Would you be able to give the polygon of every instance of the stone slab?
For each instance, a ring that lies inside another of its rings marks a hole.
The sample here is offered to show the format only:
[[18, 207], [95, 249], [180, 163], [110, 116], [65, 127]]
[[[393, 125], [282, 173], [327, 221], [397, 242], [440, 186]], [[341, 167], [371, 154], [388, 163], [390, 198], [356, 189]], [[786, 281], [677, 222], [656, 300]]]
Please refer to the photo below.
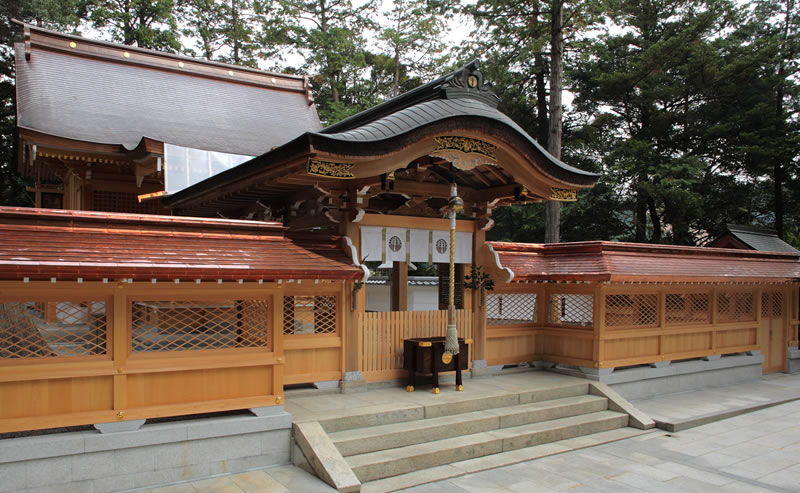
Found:
[[304, 423], [295, 423], [294, 428], [294, 436], [296, 443], [304, 455], [310, 466], [321, 479], [341, 492], [350, 493], [357, 493], [361, 487], [360, 482], [330, 439], [327, 433], [318, 422], [308, 422]]
[[648, 416], [643, 412], [634, 406], [606, 384], [599, 382], [592, 382], [590, 385], [590, 392], [595, 395], [599, 395], [607, 398], [609, 402], [609, 409], [615, 411], [629, 415], [628, 425], [637, 429], [646, 430], [654, 428], [656, 425], [655, 421]]

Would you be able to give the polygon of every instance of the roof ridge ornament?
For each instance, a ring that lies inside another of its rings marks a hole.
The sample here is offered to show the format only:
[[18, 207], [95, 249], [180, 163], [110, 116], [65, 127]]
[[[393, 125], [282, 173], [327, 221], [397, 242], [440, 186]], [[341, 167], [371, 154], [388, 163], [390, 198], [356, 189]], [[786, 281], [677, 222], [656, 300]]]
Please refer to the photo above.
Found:
[[486, 82], [480, 68], [480, 61], [474, 60], [461, 69], [451, 74], [440, 86], [444, 91], [447, 99], [472, 98], [479, 99], [495, 108], [499, 105], [500, 99], [493, 91], [492, 83]]

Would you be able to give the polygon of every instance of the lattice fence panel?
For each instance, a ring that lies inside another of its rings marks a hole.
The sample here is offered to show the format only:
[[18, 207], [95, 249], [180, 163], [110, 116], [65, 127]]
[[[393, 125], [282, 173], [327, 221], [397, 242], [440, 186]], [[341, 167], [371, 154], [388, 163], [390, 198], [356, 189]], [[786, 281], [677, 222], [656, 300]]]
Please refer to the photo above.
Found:
[[137, 352], [155, 352], [224, 349], [248, 347], [270, 348], [269, 332], [271, 319], [269, 301], [253, 299], [248, 300], [192, 301], [136, 301], [132, 303], [132, 351]]
[[536, 293], [507, 293], [503, 294], [495, 293], [488, 293], [486, 299], [487, 325], [531, 324], [536, 322], [537, 316], [537, 297]]
[[762, 294], [762, 300], [761, 307], [762, 317], [769, 318], [781, 317], [783, 313], [783, 293], [780, 291], [764, 291]]
[[755, 309], [755, 301], [753, 292], [728, 291], [718, 292], [717, 301], [717, 320], [720, 322], [751, 321], [755, 320], [756, 316]]
[[709, 293], [668, 293], [666, 296], [666, 324], [686, 324], [690, 323], [711, 324], [711, 306]]
[[591, 326], [593, 314], [593, 295], [589, 294], [559, 293], [554, 293], [549, 295], [548, 302], [549, 300], [548, 320], [550, 323], [574, 326]]
[[332, 295], [325, 296], [284, 296], [284, 321], [283, 331], [285, 335], [335, 334], [337, 330], [336, 324], [337, 306], [336, 296]]
[[606, 304], [605, 321], [606, 327], [626, 327], [630, 326], [643, 327], [653, 327], [658, 325], [658, 294], [610, 294], [606, 296]]
[[107, 328], [106, 305], [105, 301], [63, 302], [12, 302], [0, 303], [0, 359], [19, 359], [63, 356], [68, 357], [102, 355], [107, 353]]

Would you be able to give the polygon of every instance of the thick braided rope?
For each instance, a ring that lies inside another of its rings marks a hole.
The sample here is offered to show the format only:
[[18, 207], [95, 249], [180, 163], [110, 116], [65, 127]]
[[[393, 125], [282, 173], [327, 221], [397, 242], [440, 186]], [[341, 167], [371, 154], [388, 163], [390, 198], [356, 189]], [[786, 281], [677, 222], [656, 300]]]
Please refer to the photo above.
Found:
[[[456, 212], [451, 209], [449, 213], [450, 219], [450, 241], [449, 276], [449, 292], [448, 321], [445, 344], [445, 351], [454, 355], [459, 353], [458, 335], [455, 320], [455, 304], [454, 300], [455, 280], [455, 239], [456, 217]], [[451, 187], [451, 197], [455, 197], [457, 194], [455, 183]]]

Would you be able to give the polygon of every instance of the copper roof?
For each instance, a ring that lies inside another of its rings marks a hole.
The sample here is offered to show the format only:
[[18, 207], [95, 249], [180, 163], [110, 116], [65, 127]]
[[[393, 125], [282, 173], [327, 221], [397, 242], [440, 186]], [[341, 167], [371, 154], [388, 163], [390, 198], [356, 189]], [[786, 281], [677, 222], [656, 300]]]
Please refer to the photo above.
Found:
[[571, 281], [636, 281], [677, 282], [781, 282], [800, 278], [799, 254], [724, 249], [595, 241], [557, 244], [536, 244], [491, 242], [490, 246], [496, 252], [500, 267], [510, 269], [513, 273], [513, 281], [536, 281], [540, 280]]
[[324, 235], [286, 236], [282, 224], [239, 220], [213, 219], [6, 207], [0, 207], [0, 279], [82, 279], [187, 280], [361, 279], [362, 271], [347, 257], [338, 237]]
[[27, 42], [15, 44], [17, 107], [17, 126], [57, 137], [101, 144], [118, 144], [131, 151], [145, 138], [185, 147], [245, 155], [259, 155], [305, 132], [321, 128], [307, 80], [302, 76], [273, 73], [62, 34], [23, 24]]

